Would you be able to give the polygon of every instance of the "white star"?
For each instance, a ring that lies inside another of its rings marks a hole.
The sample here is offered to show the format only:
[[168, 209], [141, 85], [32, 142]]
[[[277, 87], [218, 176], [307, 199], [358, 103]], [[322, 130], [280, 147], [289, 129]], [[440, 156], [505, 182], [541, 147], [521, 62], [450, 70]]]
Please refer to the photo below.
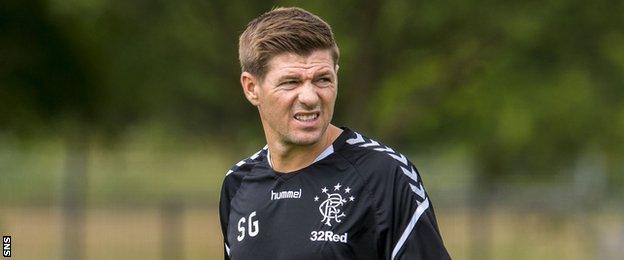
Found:
[[325, 193], [329, 190], [325, 187], [323, 187], [322, 190], [323, 193]]
[[334, 186], [335, 191], [336, 190], [339, 190], [341, 186], [340, 183], [336, 183], [338, 184]]
[[314, 198], [314, 201], [318, 201], [319, 199], [318, 195], [317, 197], [316, 195]]
[[345, 190], [346, 193], [350, 193], [351, 188], [347, 186], [347, 188]]
[[354, 201], [355, 198], [352, 196], [350, 196], [349, 199], [350, 201]]

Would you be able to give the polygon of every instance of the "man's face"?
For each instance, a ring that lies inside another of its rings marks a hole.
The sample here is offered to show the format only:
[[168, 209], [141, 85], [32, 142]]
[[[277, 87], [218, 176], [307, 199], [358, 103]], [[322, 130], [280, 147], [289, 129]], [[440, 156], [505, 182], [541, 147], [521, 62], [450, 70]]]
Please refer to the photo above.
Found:
[[[252, 104], [258, 107], [264, 130], [268, 139], [288, 145], [311, 145], [321, 140], [332, 118], [337, 91], [337, 77], [336, 70], [330, 50], [318, 50], [305, 57], [292, 53], [286, 53], [275, 56], [268, 62], [268, 71], [263, 81], [258, 80], [252, 92], [255, 92], [255, 99], [251, 98], [248, 93], [249, 88], [245, 89], [246, 95]], [[245, 88], [245, 83], [243, 79], [243, 87]]]

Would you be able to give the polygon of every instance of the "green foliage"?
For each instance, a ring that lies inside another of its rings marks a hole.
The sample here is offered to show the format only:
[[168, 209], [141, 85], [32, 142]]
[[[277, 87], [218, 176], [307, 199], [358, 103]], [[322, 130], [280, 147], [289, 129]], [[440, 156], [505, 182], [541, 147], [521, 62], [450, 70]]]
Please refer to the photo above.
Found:
[[[623, 168], [616, 155], [624, 153], [624, 29], [624, 4], [610, 1], [568, 1], [507, 3], [492, 1], [440, 1], [420, 2], [392, 0], [388, 1], [317, 1], [300, 4], [327, 20], [333, 26], [341, 50], [340, 91], [335, 120], [337, 125], [347, 125], [409, 150], [442, 145], [465, 145], [481, 169], [477, 172], [488, 178], [502, 178], [511, 173], [558, 173], [589, 147], [598, 147], [612, 162], [609, 170], [614, 177]], [[241, 147], [262, 137], [257, 113], [243, 98], [238, 81], [237, 37], [249, 20], [276, 5], [300, 5], [289, 1], [274, 4], [257, 1], [90, 1], [16, 1], [3, 4], [1, 46], [3, 50], [0, 96], [0, 130], [20, 136], [24, 132], [66, 132], [68, 121], [85, 126], [96, 135], [124, 136], [131, 127], [154, 124], [166, 125], [176, 135], [205, 136], [235, 138]]]

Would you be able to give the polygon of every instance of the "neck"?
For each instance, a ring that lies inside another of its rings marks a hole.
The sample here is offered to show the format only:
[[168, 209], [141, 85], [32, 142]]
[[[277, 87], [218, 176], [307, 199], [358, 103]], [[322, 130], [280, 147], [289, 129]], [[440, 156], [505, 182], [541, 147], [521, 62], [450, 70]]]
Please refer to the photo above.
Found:
[[298, 145], [286, 144], [279, 142], [272, 142], [268, 139], [268, 148], [270, 152], [270, 158], [273, 169], [279, 172], [290, 172], [298, 170], [308, 166], [313, 163], [316, 158], [328, 147], [334, 142], [343, 130], [331, 124], [330, 124], [325, 132], [324, 136], [316, 143], [309, 145]]

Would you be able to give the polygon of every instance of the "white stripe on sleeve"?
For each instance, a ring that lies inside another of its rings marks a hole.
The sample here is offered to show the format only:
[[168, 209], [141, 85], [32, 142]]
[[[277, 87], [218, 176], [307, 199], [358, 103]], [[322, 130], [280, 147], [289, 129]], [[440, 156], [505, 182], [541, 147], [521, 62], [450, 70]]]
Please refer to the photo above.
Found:
[[395, 246], [392, 252], [392, 256], [391, 259], [395, 259], [396, 256], [400, 250], [415, 226], [417, 222], [420, 217], [425, 211], [429, 206], [429, 201], [427, 197], [417, 208], [409, 223], [404, 231], [401, 236], [399, 240]]

